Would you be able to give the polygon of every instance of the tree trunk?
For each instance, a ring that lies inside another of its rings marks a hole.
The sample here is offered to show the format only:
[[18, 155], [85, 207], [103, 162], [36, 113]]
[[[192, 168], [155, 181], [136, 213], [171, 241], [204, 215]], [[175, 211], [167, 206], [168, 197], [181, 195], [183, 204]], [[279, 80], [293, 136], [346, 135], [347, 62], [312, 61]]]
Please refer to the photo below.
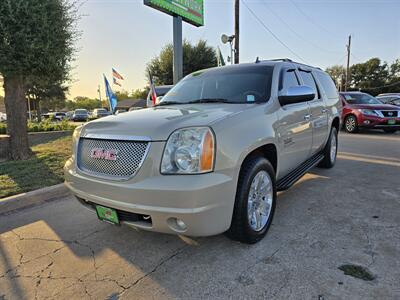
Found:
[[24, 81], [22, 76], [5, 76], [4, 79], [5, 103], [7, 116], [7, 132], [10, 136], [9, 145], [9, 157], [14, 160], [19, 160], [28, 159], [32, 153], [29, 147], [27, 128], [27, 112]]

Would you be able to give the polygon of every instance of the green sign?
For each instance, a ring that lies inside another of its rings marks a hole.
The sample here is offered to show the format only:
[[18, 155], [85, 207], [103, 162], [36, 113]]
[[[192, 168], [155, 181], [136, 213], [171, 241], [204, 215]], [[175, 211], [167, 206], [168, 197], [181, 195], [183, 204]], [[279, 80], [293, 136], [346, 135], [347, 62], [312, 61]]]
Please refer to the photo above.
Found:
[[203, 0], [144, 0], [144, 4], [166, 13], [175, 16], [181, 16], [183, 20], [195, 26], [204, 26], [204, 11]]

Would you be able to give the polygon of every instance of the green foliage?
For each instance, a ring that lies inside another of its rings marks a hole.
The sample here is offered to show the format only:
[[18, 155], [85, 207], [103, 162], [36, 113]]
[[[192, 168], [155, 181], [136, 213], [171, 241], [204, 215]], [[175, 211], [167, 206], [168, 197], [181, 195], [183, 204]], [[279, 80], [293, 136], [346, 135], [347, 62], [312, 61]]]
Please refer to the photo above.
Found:
[[[400, 59], [395, 60], [390, 66], [387, 62], [383, 62], [378, 58], [371, 58], [365, 62], [353, 65], [350, 68], [350, 90], [360, 90], [375, 95], [382, 93], [397, 92], [400, 90]], [[341, 66], [332, 66], [326, 70], [334, 80], [336, 80], [345, 75], [345, 69]]]
[[94, 110], [92, 109], [103, 107], [104, 105], [108, 106], [105, 101], [102, 101], [102, 103], [100, 103], [99, 99], [93, 99], [86, 97], [80, 96], [78, 96], [73, 99], [75, 100], [70, 100], [66, 101], [65, 106], [67, 110], [71, 111], [76, 109], [83, 108], [89, 110]]
[[76, 38], [76, 32], [74, 26], [76, 18], [76, 6], [74, 1], [62, 0], [0, 0], [0, 72], [4, 77], [11, 76], [23, 76], [26, 83], [38, 81], [44, 82], [48, 80], [52, 83], [54, 77], [64, 82], [69, 72], [70, 64], [73, 58], [74, 49], [73, 42]]
[[[51, 120], [47, 119], [41, 122], [28, 122], [28, 132], [41, 132], [56, 131], [73, 130], [77, 127], [76, 126], [71, 124], [66, 120], [64, 120], [60, 122], [52, 122]], [[7, 126], [5, 123], [0, 123], [0, 134], [6, 134]]]
[[342, 89], [343, 91], [343, 86], [345, 81], [346, 71], [345, 67], [340, 65], [335, 65], [326, 69], [326, 72], [331, 76], [335, 83], [338, 88], [338, 90], [340, 86], [341, 91]]
[[141, 89], [137, 89], [132, 91], [131, 96], [132, 99], [146, 99], [149, 91], [149, 88], [145, 88]]
[[118, 101], [125, 100], [125, 99], [129, 99], [131, 98], [129, 94], [130, 93], [124, 90], [122, 90], [120, 91], [115, 92], [116, 97]]
[[[212, 47], [207, 45], [207, 42], [203, 40], [199, 40], [197, 44], [193, 45], [185, 40], [183, 43], [183, 75], [185, 76], [195, 71], [212, 67], [217, 66], [216, 50]], [[173, 84], [173, 48], [172, 44], [167, 44], [161, 51], [158, 57], [153, 58], [147, 65], [146, 72], [147, 77], [149, 72], [152, 74], [155, 85], [166, 85]]]

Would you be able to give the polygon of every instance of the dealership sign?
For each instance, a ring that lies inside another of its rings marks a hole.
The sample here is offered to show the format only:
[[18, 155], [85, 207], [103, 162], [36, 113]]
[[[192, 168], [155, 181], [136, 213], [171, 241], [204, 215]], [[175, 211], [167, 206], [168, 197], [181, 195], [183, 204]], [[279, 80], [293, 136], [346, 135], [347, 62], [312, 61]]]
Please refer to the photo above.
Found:
[[144, 0], [144, 4], [171, 15], [174, 16], [180, 16], [184, 21], [189, 23], [195, 26], [204, 26], [204, 11], [203, 0]]

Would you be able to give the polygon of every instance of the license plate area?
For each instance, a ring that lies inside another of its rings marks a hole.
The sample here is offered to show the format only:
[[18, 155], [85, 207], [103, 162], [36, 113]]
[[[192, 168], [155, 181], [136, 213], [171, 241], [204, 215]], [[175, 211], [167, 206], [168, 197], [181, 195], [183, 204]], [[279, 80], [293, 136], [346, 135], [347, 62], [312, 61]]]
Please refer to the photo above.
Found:
[[112, 224], [119, 225], [120, 223], [117, 211], [114, 209], [106, 207], [100, 205], [96, 205], [95, 207], [96, 209], [97, 215], [100, 220], [108, 222]]
[[394, 119], [390, 120], [388, 120], [388, 125], [395, 125], [396, 124], [396, 120]]

